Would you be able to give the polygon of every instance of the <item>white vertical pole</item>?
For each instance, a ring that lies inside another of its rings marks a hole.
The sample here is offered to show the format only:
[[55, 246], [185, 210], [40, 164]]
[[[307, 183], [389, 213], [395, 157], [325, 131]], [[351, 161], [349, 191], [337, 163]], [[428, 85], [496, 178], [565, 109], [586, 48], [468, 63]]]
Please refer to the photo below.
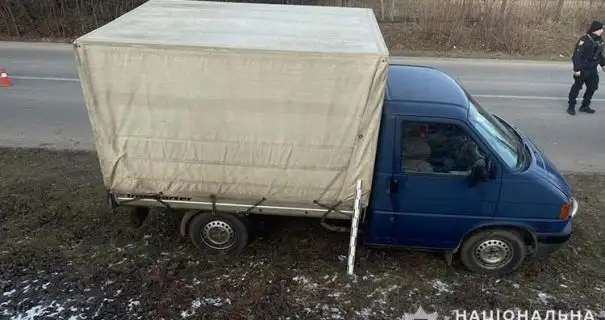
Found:
[[351, 229], [349, 249], [348, 260], [348, 266], [347, 271], [348, 275], [353, 275], [356, 246], [356, 243], [358, 231], [358, 227], [360, 216], [360, 206], [362, 190], [362, 181], [358, 179], [356, 189], [356, 195], [354, 205], [354, 213], [353, 218], [351, 224]]

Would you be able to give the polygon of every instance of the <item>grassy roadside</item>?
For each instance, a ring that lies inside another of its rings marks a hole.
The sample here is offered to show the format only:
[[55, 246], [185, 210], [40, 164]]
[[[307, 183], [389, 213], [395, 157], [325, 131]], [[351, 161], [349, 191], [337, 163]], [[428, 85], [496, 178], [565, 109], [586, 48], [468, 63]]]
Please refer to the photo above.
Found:
[[605, 175], [567, 175], [582, 205], [575, 227], [575, 234], [571, 243], [546, 261], [527, 262], [519, 273], [497, 279], [470, 274], [455, 260], [454, 266], [448, 267], [441, 255], [414, 252], [370, 249], [359, 246], [356, 280], [345, 278], [348, 235], [329, 233], [318, 226], [317, 221], [282, 218], [267, 219], [267, 229], [242, 256], [230, 258], [206, 257], [195, 251], [189, 241], [178, 234], [179, 218], [157, 211], [141, 229], [131, 229], [126, 214], [112, 213], [107, 207], [95, 155], [91, 153], [17, 149], [0, 149], [0, 284], [4, 292], [0, 299], [0, 313], [7, 317], [34, 315], [64, 318], [81, 316], [90, 319], [185, 318], [208, 319], [300, 319], [397, 319], [421, 306], [426, 310], [448, 313], [455, 309], [474, 310], [519, 309], [528, 311], [554, 309], [568, 311], [586, 308], [595, 310], [594, 317], [605, 310], [605, 250], [601, 244], [605, 228], [602, 211], [605, 194]]

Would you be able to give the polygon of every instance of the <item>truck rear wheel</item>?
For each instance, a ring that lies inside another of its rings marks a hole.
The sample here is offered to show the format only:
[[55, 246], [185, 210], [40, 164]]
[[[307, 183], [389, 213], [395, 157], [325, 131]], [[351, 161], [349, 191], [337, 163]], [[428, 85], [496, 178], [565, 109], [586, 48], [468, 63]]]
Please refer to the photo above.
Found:
[[244, 223], [238, 216], [228, 213], [221, 213], [213, 214], [209, 212], [202, 212], [193, 217], [189, 224], [188, 231], [191, 240], [196, 247], [205, 251], [216, 254], [228, 254], [239, 253], [247, 246], [249, 239], [249, 232], [247, 227]]
[[463, 243], [460, 254], [461, 262], [472, 272], [496, 275], [500, 275], [516, 271], [524, 261], [526, 254], [525, 245], [521, 235], [513, 231], [498, 229], [491, 229], [478, 232], [470, 237]]

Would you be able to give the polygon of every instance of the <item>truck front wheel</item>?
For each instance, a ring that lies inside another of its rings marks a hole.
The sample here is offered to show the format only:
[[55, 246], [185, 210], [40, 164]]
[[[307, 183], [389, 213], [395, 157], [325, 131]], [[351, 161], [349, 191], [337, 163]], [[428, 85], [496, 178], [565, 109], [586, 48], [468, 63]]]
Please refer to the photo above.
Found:
[[461, 262], [472, 272], [496, 275], [500, 275], [516, 271], [524, 261], [526, 254], [525, 245], [521, 235], [513, 231], [497, 229], [491, 229], [478, 232], [470, 237], [463, 243], [460, 254]]
[[248, 229], [242, 220], [238, 217], [229, 213], [221, 213], [213, 214], [209, 212], [202, 212], [193, 217], [189, 224], [188, 231], [191, 240], [197, 248], [216, 254], [221, 253], [232, 254], [241, 252], [247, 246], [249, 239], [249, 234]]

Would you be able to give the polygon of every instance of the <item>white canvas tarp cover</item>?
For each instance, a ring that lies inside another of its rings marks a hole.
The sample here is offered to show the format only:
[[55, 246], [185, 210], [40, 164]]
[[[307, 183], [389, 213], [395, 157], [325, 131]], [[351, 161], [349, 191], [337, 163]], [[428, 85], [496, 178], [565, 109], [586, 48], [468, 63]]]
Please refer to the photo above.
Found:
[[314, 200], [330, 205], [340, 200], [353, 202], [356, 180], [362, 178], [366, 193], [371, 183], [386, 77], [388, 52], [371, 9], [253, 4], [192, 1], [150, 1], [106, 25], [76, 40], [75, 49], [80, 77], [105, 184], [112, 192], [122, 194], [160, 194], [206, 201], [213, 193], [219, 200], [253, 204], [265, 196], [266, 203], [284, 203], [312, 206]]

